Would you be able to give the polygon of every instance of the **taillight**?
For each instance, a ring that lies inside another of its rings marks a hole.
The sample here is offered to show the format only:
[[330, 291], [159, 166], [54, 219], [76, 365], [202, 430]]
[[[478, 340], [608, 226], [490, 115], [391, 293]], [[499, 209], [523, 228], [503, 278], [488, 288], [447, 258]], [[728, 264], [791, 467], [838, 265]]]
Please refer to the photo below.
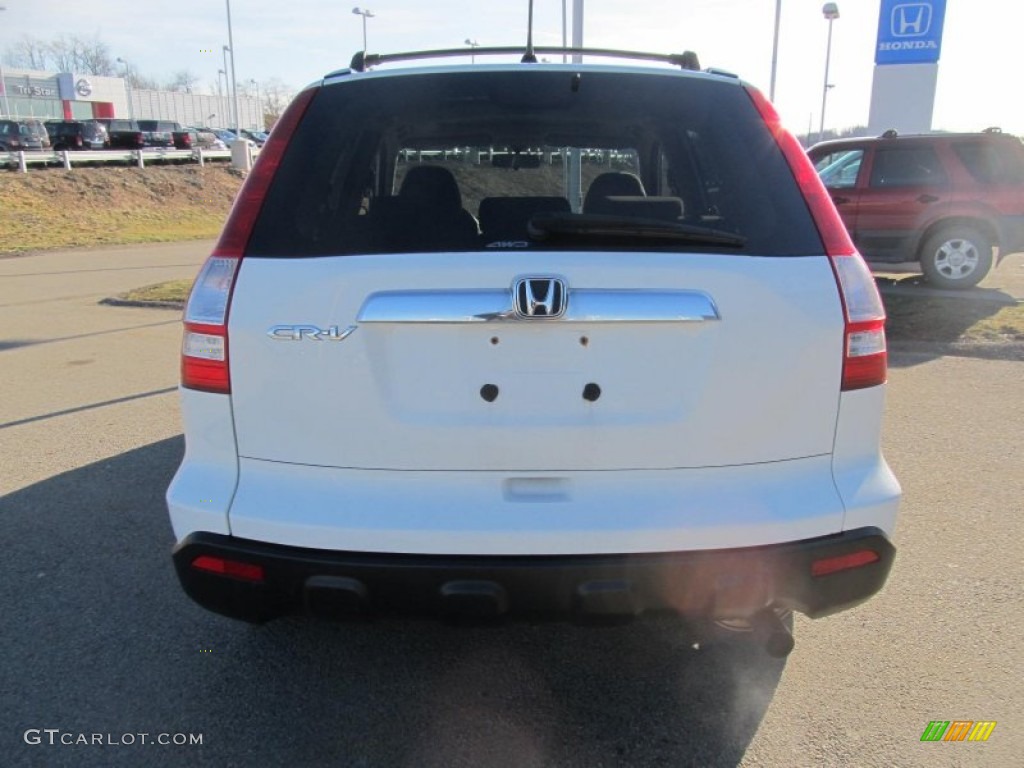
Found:
[[185, 310], [182, 350], [181, 381], [185, 388], [230, 395], [231, 390], [227, 325], [231, 295], [244, 252], [268, 189], [292, 134], [317, 90], [313, 88], [299, 94], [280, 118], [266, 146], [259, 156], [237, 196], [226, 224], [217, 243], [193, 284]]
[[887, 362], [884, 307], [869, 269], [857, 251], [830, 197], [812, 163], [793, 135], [784, 129], [774, 106], [756, 89], [748, 86], [747, 91], [784, 156], [807, 205], [818, 230], [835, 275], [844, 312], [844, 340], [842, 382], [841, 389], [845, 391], [880, 385], [887, 380]]
[[811, 565], [812, 576], [819, 577], [846, 570], [854, 569], [875, 563], [880, 560], [880, 556], [874, 550], [860, 550], [855, 552], [838, 556], [814, 560]]
[[204, 264], [194, 283], [185, 309], [181, 375], [183, 387], [210, 392], [229, 394], [231, 390], [228, 360], [227, 316], [230, 298], [240, 258], [211, 256]]
[[883, 384], [887, 377], [887, 355], [884, 307], [869, 269], [858, 253], [848, 255], [832, 256], [831, 261], [839, 287], [845, 314], [844, 353], [842, 387], [844, 391], [860, 389]]
[[204, 555], [195, 558], [192, 563], [193, 568], [207, 572], [251, 582], [262, 582], [264, 578], [264, 568], [260, 565], [236, 561], [214, 556]]

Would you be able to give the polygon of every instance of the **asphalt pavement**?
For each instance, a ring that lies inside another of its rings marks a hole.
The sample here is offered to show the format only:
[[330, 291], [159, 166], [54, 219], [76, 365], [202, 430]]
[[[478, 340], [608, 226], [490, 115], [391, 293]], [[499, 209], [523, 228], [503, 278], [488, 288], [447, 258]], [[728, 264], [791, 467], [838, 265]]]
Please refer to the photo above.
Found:
[[[687, 627], [668, 619], [608, 627], [521, 624], [493, 627], [455, 627], [428, 622], [317, 623], [294, 618], [255, 628], [207, 613], [190, 602], [177, 585], [169, 557], [173, 539], [162, 496], [183, 452], [176, 393], [180, 330], [176, 311], [100, 306], [98, 300], [130, 287], [193, 275], [211, 246], [208, 242], [56, 252], [0, 259], [0, 524], [4, 544], [0, 580], [0, 765], [7, 766], [841, 766], [1011, 766], [1024, 754], [1024, 623], [1021, 594], [1024, 530], [1024, 363], [898, 352], [892, 360], [884, 448], [905, 489], [894, 570], [884, 593], [853, 611], [817, 621], [796, 618], [794, 654], [780, 662], [745, 644], [695, 648]], [[985, 720], [998, 722], [987, 743], [921, 743], [924, 728], [933, 720]], [[160, 744], [181, 738], [202, 744]]]

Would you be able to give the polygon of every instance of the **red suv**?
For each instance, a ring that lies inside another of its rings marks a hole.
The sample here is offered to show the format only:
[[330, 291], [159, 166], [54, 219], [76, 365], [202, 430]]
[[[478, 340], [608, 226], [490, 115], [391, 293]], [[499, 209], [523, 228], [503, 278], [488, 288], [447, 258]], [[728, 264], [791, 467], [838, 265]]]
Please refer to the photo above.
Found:
[[980, 282], [993, 266], [993, 246], [998, 247], [1000, 259], [1007, 254], [1024, 249], [1024, 145], [1019, 138], [990, 129], [982, 133], [899, 136], [890, 130], [881, 137], [848, 139], [819, 143], [808, 152], [859, 250], [869, 261], [893, 263], [919, 261], [926, 280], [941, 287], [968, 288]]

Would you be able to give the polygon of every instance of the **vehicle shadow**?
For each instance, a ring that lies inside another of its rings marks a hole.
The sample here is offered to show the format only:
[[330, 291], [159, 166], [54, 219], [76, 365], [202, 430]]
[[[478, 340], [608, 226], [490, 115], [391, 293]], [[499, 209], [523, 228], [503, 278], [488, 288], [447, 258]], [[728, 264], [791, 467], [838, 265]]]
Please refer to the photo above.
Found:
[[919, 274], [899, 278], [875, 277], [887, 314], [886, 333], [890, 348], [890, 365], [895, 368], [912, 366], [946, 355], [977, 357], [993, 359], [1016, 359], [1021, 351], [1014, 348], [1024, 339], [1015, 329], [1002, 327], [992, 320], [1004, 307], [1016, 305], [1017, 300], [1010, 294], [998, 289], [977, 287], [964, 290], [940, 290], [929, 286]]
[[[192, 603], [179, 589], [169, 556], [173, 540], [162, 495], [181, 457], [184, 443], [179, 436], [68, 472], [0, 497], [0, 516], [5, 532], [5, 575], [0, 590], [8, 630], [0, 640], [0, 716], [10, 730], [4, 765], [173, 765], [516, 766], [675, 765], [736, 766], [755, 734], [778, 686], [785, 663], [744, 642], [695, 650], [691, 634], [679, 620], [663, 617], [621, 626], [584, 627], [565, 624], [517, 624], [459, 627], [439, 623], [395, 620], [330, 624], [295, 618], [255, 627], [212, 615]], [[26, 730], [51, 728], [71, 736], [101, 734], [118, 744], [69, 746], [26, 743]], [[161, 733], [202, 735], [201, 746], [143, 746], [140, 733], [154, 740]]]

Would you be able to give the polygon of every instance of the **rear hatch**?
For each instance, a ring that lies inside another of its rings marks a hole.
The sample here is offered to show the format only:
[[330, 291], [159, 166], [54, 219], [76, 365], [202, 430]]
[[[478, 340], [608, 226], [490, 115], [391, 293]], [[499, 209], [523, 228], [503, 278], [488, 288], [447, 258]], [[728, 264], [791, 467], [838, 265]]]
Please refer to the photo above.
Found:
[[143, 141], [146, 146], [165, 147], [169, 147], [173, 145], [173, 132], [169, 123], [151, 120], [141, 120], [137, 123], [143, 134]]
[[[229, 328], [235, 422], [240, 455], [267, 460], [348, 468], [459, 470], [550, 470], [682, 468], [770, 462], [826, 454], [831, 451], [840, 384], [843, 323], [833, 275], [826, 258], [749, 259], [697, 253], [682, 255], [584, 252], [558, 255], [497, 253], [244, 260], [236, 287]], [[566, 315], [556, 320], [514, 317], [512, 283], [519, 277], [556, 276], [568, 286]]]
[[1024, 147], [1020, 138], [996, 133], [988, 133], [980, 135], [967, 135], [950, 140], [951, 150], [967, 173], [969, 180], [957, 193], [959, 208], [963, 212], [994, 220], [999, 228], [999, 258], [1024, 249]]
[[727, 466], [799, 459], [831, 453], [843, 373], [844, 314], [832, 265], [791, 170], [747, 89], [727, 78], [662, 71], [544, 67], [343, 76], [319, 89], [289, 143], [255, 223], [238, 271], [228, 322], [230, 383], [239, 455], [250, 458], [327, 467], [416, 470], [618, 470]]

